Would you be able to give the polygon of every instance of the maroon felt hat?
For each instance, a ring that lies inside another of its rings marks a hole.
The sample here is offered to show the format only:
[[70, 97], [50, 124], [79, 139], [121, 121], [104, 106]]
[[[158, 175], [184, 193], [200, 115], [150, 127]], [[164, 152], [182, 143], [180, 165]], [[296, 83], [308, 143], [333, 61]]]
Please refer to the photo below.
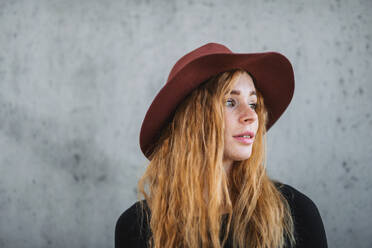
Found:
[[224, 45], [216, 43], [208, 43], [188, 53], [179, 59], [173, 67], [169, 75], [166, 83], [155, 97], [147, 112], [142, 124], [140, 135], [140, 146], [142, 151], [147, 158], [151, 155], [162, 128], [170, 119], [173, 115], [177, 107], [185, 98], [189, 94], [202, 83], [211, 77], [219, 73], [230, 70], [239, 68], [247, 71], [252, 75], [255, 86], [262, 94], [268, 111], [267, 131], [273, 125], [286, 109], [292, 98], [294, 91], [294, 73], [290, 62], [286, 57], [279, 53], [275, 52], [249, 53], [234, 53]]

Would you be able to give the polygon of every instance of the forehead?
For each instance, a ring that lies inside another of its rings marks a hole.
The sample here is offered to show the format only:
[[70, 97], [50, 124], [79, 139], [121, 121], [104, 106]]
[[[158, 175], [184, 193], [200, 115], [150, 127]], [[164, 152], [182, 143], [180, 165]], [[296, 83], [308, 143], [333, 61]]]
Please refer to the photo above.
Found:
[[240, 74], [235, 82], [232, 86], [232, 90], [231, 90], [230, 94], [236, 94], [241, 95], [239, 94], [246, 95], [256, 95], [256, 91], [255, 86], [253, 80], [249, 74], [247, 73], [240, 73]]

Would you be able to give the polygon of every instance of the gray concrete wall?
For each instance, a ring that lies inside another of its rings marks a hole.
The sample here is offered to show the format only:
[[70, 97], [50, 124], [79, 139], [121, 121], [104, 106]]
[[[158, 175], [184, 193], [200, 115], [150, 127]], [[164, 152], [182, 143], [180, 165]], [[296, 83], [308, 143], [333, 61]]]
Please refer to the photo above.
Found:
[[181, 55], [207, 42], [221, 42], [236, 52], [278, 51], [286, 55], [293, 63], [296, 81], [295, 95], [289, 109], [270, 131], [268, 136], [269, 144], [268, 169], [271, 176], [291, 185], [308, 195], [317, 205], [323, 219], [330, 248], [371, 247], [372, 193], [372, 131], [372, 65], [372, 1], [321, 0], [313, 1], [270, 0], [212, 1], [114, 1], [0, 0], [0, 247], [113, 247], [114, 225], [119, 215], [136, 200], [135, 189], [137, 180], [144, 171], [147, 161], [140, 152], [138, 141], [140, 125], [147, 109], [153, 98], [165, 81], [172, 66]]

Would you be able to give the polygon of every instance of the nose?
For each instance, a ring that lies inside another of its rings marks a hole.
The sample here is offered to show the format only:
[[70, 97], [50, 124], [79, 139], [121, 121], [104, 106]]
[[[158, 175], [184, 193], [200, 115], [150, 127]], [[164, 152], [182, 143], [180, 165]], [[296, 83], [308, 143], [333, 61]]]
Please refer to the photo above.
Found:
[[251, 123], [255, 121], [257, 117], [257, 115], [254, 109], [251, 108], [249, 104], [244, 104], [243, 106], [242, 104], [242, 109], [241, 114], [239, 120], [240, 122], [244, 124]]

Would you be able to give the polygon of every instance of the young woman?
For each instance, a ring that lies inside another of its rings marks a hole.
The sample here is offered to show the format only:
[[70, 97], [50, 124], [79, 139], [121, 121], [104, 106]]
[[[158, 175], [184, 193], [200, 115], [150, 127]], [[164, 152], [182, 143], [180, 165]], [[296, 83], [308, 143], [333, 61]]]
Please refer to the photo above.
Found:
[[250, 247], [261, 248], [306, 247], [318, 248], [327, 247], [326, 235], [318, 209], [311, 199], [291, 186], [269, 178], [266, 172], [265, 133], [274, 124], [288, 106], [292, 98], [294, 89], [294, 76], [291, 64], [283, 55], [273, 52], [245, 54], [234, 53], [225, 46], [217, 43], [209, 43], [190, 52], [178, 60], [172, 69], [165, 85], [154, 99], [143, 121], [140, 136], [141, 149], [150, 162], [145, 173], [138, 183], [139, 192], [143, 195], [144, 199], [137, 202], [124, 212], [117, 221], [115, 233], [115, 247], [152, 247], [156, 248], [171, 247]]

